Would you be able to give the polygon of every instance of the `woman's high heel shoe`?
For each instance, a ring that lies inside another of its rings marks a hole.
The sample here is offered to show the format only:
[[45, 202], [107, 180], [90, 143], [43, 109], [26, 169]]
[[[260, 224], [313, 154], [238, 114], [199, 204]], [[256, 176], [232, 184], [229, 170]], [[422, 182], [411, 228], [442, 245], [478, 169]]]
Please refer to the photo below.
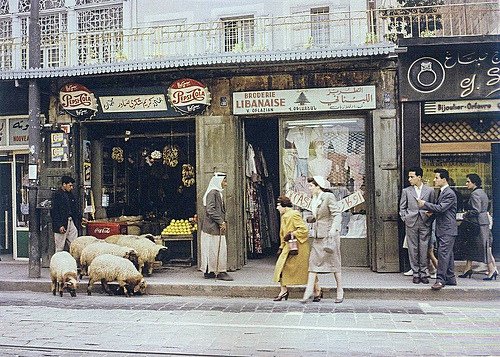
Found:
[[318, 302], [321, 301], [322, 297], [323, 299], [323, 291], [320, 291], [320, 294], [316, 296], [314, 296], [312, 301], [314, 302]]
[[460, 278], [471, 278], [471, 277], [473, 273], [472, 269], [470, 269], [468, 270], [462, 274], [457, 276]]
[[494, 279], [495, 280], [497, 279], [498, 271], [495, 270], [492, 274], [492, 275], [485, 278], [483, 278], [483, 280], [488, 281], [490, 281]]
[[280, 294], [273, 299], [273, 301], [282, 301], [282, 299], [288, 300], [289, 294], [289, 292], [288, 291], [284, 292], [286, 293]]

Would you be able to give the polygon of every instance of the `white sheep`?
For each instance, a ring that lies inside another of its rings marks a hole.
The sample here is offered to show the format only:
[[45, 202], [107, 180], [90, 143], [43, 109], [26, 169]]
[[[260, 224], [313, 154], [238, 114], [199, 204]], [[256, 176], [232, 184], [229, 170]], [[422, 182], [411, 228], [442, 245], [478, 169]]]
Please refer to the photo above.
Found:
[[99, 241], [88, 245], [81, 251], [80, 262], [81, 269], [80, 274], [80, 279], [83, 275], [87, 275], [87, 268], [96, 257], [100, 255], [106, 254], [110, 254], [125, 258], [131, 261], [137, 269], [138, 267], [138, 257], [136, 251], [132, 248], [109, 243], [105, 241]]
[[138, 270], [149, 276], [152, 274], [154, 262], [159, 261], [166, 262], [168, 259], [168, 252], [167, 247], [153, 243], [146, 235], [141, 236], [129, 235], [117, 235], [115, 236], [111, 236], [105, 239], [108, 242], [112, 242], [118, 245], [130, 247], [136, 250], [138, 257]]
[[56, 295], [56, 290], [58, 290], [61, 297], [63, 296], [63, 290], [66, 289], [72, 297], [76, 297], [77, 281], [77, 267], [76, 260], [71, 255], [71, 254], [65, 251], [55, 252], [50, 261], [50, 266], [51, 288], [53, 295]]
[[96, 242], [100, 240], [93, 236], [79, 236], [70, 244], [70, 248], [69, 252], [75, 259], [79, 264], [80, 261], [81, 253], [84, 248], [88, 245]]
[[108, 286], [108, 283], [115, 280], [128, 298], [130, 296], [130, 292], [145, 294], [146, 284], [142, 276], [130, 261], [124, 258], [109, 254], [103, 254], [95, 258], [89, 266], [89, 280], [87, 288], [88, 295], [91, 295], [93, 284], [100, 281], [105, 292], [110, 295], [113, 295]]

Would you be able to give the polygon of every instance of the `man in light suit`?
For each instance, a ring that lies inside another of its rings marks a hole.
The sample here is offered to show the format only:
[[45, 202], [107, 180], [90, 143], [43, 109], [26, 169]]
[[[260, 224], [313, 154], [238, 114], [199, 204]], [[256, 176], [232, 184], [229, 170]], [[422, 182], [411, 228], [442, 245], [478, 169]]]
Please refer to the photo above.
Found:
[[408, 243], [408, 250], [410, 263], [413, 273], [413, 283], [418, 284], [418, 283], [429, 284], [429, 273], [427, 263], [428, 248], [431, 234], [431, 227], [432, 223], [431, 214], [424, 209], [419, 208], [417, 200], [420, 199], [424, 201], [434, 203], [434, 190], [422, 182], [423, 171], [421, 167], [409, 168], [408, 176], [408, 180], [411, 186], [403, 189], [400, 201], [400, 209], [399, 213], [406, 227], [406, 235]]
[[449, 174], [447, 170], [443, 169], [435, 169], [435, 174], [434, 183], [440, 190], [436, 203], [427, 202], [424, 200], [417, 200], [419, 207], [424, 208], [434, 213], [436, 217], [436, 228], [435, 232], [438, 244], [438, 259], [437, 278], [435, 283], [431, 288], [434, 290], [440, 290], [446, 285], [456, 285], [456, 281], [454, 269], [454, 259], [453, 248], [456, 237], [458, 233], [456, 217], [457, 207], [457, 199], [456, 195], [449, 185]]

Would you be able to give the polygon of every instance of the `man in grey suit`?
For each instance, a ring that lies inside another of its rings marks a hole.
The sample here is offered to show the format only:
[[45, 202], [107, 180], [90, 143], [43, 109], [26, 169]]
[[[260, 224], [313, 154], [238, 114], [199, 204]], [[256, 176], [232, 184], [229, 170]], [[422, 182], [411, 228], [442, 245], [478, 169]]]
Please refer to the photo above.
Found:
[[458, 233], [456, 217], [457, 207], [457, 199], [456, 195], [449, 185], [449, 174], [447, 170], [443, 169], [434, 170], [435, 175], [434, 182], [435, 186], [439, 187], [440, 191], [435, 204], [422, 200], [418, 200], [418, 205], [434, 213], [436, 217], [436, 228], [435, 232], [438, 244], [438, 259], [437, 278], [435, 284], [430, 287], [434, 290], [440, 290], [446, 285], [456, 285], [456, 281], [454, 269], [454, 259], [453, 248], [456, 237]]
[[429, 284], [429, 273], [427, 263], [428, 248], [431, 234], [431, 227], [432, 223], [431, 214], [424, 209], [419, 208], [417, 200], [420, 199], [424, 201], [434, 203], [434, 190], [422, 182], [423, 171], [421, 167], [409, 168], [408, 175], [408, 180], [411, 186], [403, 189], [400, 201], [400, 209], [399, 213], [406, 227], [406, 235], [408, 243], [408, 249], [410, 264], [413, 274], [413, 283], [417, 284], [421, 282], [424, 284]]

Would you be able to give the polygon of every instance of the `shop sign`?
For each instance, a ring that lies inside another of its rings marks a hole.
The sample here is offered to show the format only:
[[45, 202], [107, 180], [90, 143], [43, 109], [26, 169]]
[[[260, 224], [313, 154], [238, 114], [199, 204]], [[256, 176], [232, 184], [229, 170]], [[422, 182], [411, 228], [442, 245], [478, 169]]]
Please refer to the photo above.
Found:
[[500, 111], [500, 99], [493, 99], [491, 100], [482, 100], [460, 101], [447, 101], [425, 102], [424, 107], [424, 113], [429, 115], [444, 114], [474, 113], [495, 112]]
[[[365, 202], [364, 196], [362, 191], [359, 190], [339, 201], [335, 202], [336, 211], [343, 212]], [[301, 208], [311, 211], [311, 204], [312, 200], [310, 196], [303, 192], [296, 192], [290, 190], [286, 192], [286, 196], [290, 198], [292, 204]]]
[[69, 153], [68, 138], [68, 134], [63, 132], [57, 133], [51, 133], [51, 161], [55, 162], [68, 161]]
[[84, 86], [76, 83], [69, 83], [62, 87], [59, 94], [59, 102], [64, 111], [68, 113], [71, 116], [80, 119], [88, 119], [94, 115], [97, 111], [97, 103], [94, 94]]
[[376, 109], [375, 86], [353, 86], [351, 87], [342, 87], [316, 88], [292, 90], [275, 90], [243, 92], [237, 92], [233, 93], [233, 114], [256, 115], [256, 114], [275, 113], [311, 112], [326, 111]]
[[186, 78], [180, 79], [172, 83], [168, 89], [168, 97], [172, 107], [183, 115], [191, 115], [200, 114], [211, 104], [211, 95], [206, 86], [202, 83], [193, 79]]
[[7, 146], [7, 120], [5, 119], [0, 119], [0, 146]]
[[9, 119], [9, 141], [8, 145], [29, 145], [28, 127], [29, 129], [28, 119]]
[[162, 111], [167, 110], [167, 104], [164, 94], [142, 94], [140, 95], [114, 96], [99, 96], [99, 100], [102, 112], [107, 113], [132, 112]]
[[400, 71], [401, 77], [400, 96], [402, 101], [444, 100], [482, 98], [500, 98], [500, 56], [497, 44], [488, 43], [462, 44], [438, 46], [408, 46], [408, 53], [400, 55]]

